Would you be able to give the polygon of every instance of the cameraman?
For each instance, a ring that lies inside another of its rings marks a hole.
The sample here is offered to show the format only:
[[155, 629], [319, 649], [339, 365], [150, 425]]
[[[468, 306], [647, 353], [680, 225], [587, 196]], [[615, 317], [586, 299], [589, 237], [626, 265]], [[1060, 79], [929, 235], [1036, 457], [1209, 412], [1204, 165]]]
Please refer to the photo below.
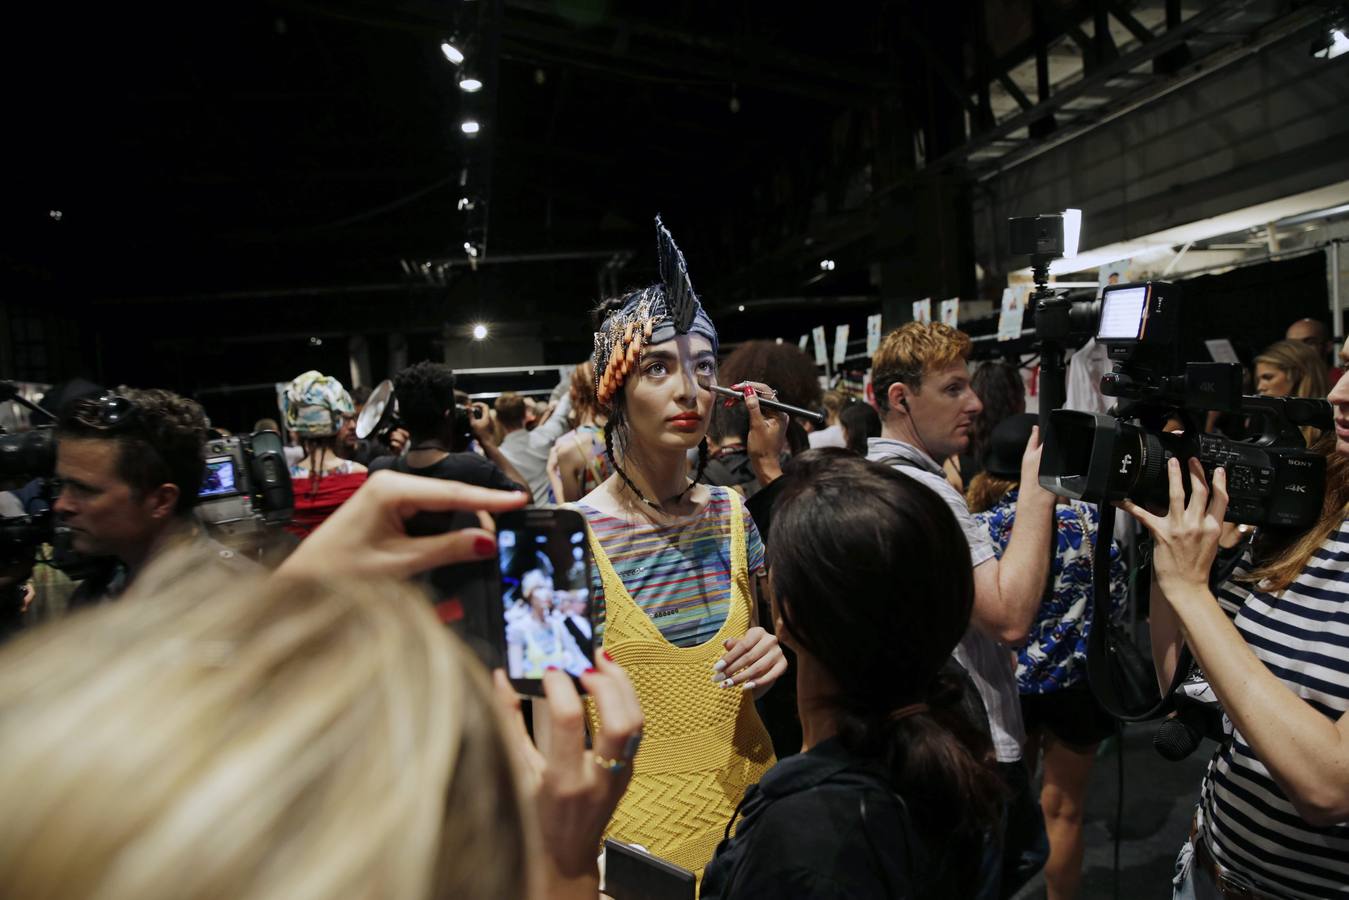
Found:
[[208, 537], [192, 516], [204, 474], [203, 452], [207, 422], [201, 406], [166, 390], [121, 388], [118, 393], [107, 392], [76, 400], [67, 406], [58, 421], [56, 475], [61, 491], [52, 507], [72, 533], [72, 550], [83, 555], [109, 558], [103, 572], [82, 582], [70, 599], [71, 608], [115, 598], [169, 546], [192, 545], [207, 558], [238, 572], [253, 568], [251, 564]]
[[1001, 870], [1001, 896], [1007, 896], [1042, 866], [1049, 853], [1044, 825], [1023, 758], [1025, 735], [1010, 648], [1025, 641], [1039, 608], [1049, 569], [1054, 497], [1038, 485], [1041, 448], [1034, 430], [1022, 458], [1018, 514], [1005, 551], [1000, 560], [984, 531], [973, 518], [964, 498], [947, 480], [941, 463], [968, 447], [969, 433], [983, 405], [971, 386], [968, 364], [970, 337], [944, 324], [911, 322], [885, 336], [872, 361], [875, 399], [882, 419], [882, 437], [868, 440], [868, 459], [889, 465], [932, 488], [952, 508], [969, 544], [975, 591], [971, 625], [953, 655], [971, 677], [987, 710], [997, 762], [1011, 792], [1006, 811]]
[[[455, 395], [455, 377], [449, 365], [424, 361], [403, 369], [394, 379], [394, 395], [397, 399], [400, 417], [410, 434], [410, 448], [402, 459], [396, 455], [380, 457], [371, 464], [370, 472], [387, 469], [508, 491], [521, 490], [526, 483], [501, 452], [493, 437], [491, 421], [483, 404], [474, 405], [475, 415], [460, 411]], [[463, 418], [484, 455], [464, 451]]]
[[1349, 379], [1342, 379], [1328, 395], [1335, 410], [1334, 446], [1328, 434], [1318, 446], [1329, 454], [1323, 512], [1318, 523], [1280, 549], [1257, 560], [1257, 568], [1235, 594], [1243, 599], [1234, 620], [1221, 609], [1208, 584], [1228, 501], [1226, 472], [1215, 470], [1211, 492], [1196, 461], [1190, 464], [1191, 499], [1185, 503], [1179, 462], [1169, 460], [1170, 506], [1164, 515], [1152, 514], [1127, 501], [1119, 504], [1153, 533], [1155, 577], [1150, 626], [1159, 682], [1165, 690], [1171, 681], [1182, 640], [1189, 645], [1232, 724], [1231, 736], [1218, 749], [1203, 781], [1190, 838], [1177, 860], [1175, 897], [1340, 897], [1349, 883], [1349, 640]]

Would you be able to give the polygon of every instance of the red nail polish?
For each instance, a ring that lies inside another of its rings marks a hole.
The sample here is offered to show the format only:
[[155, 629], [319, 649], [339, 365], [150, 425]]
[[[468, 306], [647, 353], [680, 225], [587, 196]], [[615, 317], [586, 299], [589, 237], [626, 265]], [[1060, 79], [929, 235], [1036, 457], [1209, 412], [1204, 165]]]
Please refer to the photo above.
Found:
[[747, 397], [756, 396], [756, 392], [753, 386], [746, 386], [744, 392]]
[[602, 654], [607, 661], [612, 662], [614, 661], [613, 658], [607, 650], [603, 650]]
[[493, 539], [485, 536], [478, 536], [473, 543], [473, 550], [475, 554], [484, 557], [494, 556], [496, 552], [496, 544]]
[[729, 409], [733, 407], [736, 401], [732, 399], [726, 399], [723, 404], [724, 408]]
[[582, 675], [588, 675], [596, 673], [596, 669], [592, 667], [588, 667], [583, 671]]
[[560, 671], [559, 667], [550, 665], [546, 667], [546, 671]]

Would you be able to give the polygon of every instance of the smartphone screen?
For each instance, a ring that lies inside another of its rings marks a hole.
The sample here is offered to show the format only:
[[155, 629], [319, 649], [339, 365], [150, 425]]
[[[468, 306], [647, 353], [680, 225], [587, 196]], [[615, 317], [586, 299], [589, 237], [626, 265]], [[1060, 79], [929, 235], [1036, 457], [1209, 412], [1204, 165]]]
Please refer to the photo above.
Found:
[[497, 518], [501, 592], [500, 613], [508, 676], [519, 691], [536, 694], [541, 692], [539, 681], [549, 668], [557, 668], [577, 678], [595, 663], [590, 585], [591, 561], [583, 516], [570, 509], [529, 509], [503, 514]]

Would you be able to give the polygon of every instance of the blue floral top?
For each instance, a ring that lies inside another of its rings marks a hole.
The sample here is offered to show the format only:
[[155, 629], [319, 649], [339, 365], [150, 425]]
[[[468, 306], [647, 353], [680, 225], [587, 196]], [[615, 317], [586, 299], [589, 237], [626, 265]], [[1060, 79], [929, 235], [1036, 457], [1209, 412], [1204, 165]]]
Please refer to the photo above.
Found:
[[[1025, 695], [1047, 693], [1085, 682], [1087, 642], [1092, 618], [1092, 563], [1093, 541], [1088, 538], [1088, 532], [1095, 534], [1098, 518], [1097, 508], [1091, 504], [1072, 501], [1056, 508], [1057, 526], [1057, 549], [1049, 576], [1052, 590], [1042, 603], [1026, 643], [1016, 648], [1018, 690]], [[1012, 489], [997, 505], [973, 516], [987, 532], [999, 559], [1005, 551], [1013, 528], [1018, 490]], [[1112, 542], [1111, 553], [1112, 618], [1117, 619], [1122, 615], [1126, 598], [1126, 568], [1117, 546]]]

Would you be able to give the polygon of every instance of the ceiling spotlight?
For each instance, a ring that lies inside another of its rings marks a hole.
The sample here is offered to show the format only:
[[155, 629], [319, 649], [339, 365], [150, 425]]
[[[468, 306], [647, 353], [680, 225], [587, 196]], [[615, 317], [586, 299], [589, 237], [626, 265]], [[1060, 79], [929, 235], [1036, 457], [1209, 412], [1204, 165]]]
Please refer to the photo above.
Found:
[[55, 221], [61, 221], [63, 217], [63, 212], [57, 209], [49, 210], [49, 218]]
[[742, 304], [738, 306], [738, 311], [740, 312], [744, 312], [746, 308], [745, 305]]
[[471, 258], [476, 258], [479, 253], [478, 248], [471, 242], [466, 241], [463, 245], [466, 254]]
[[462, 132], [466, 135], [474, 135], [478, 134], [481, 128], [480, 124], [475, 120], [470, 119], [462, 122], [460, 127]]
[[472, 326], [472, 336], [474, 340], [479, 341], [485, 340], [488, 337], [489, 331], [486, 325], [481, 323], [479, 323]]
[[483, 85], [482, 81], [472, 76], [465, 76], [458, 81], [458, 85], [461, 90], [468, 93], [474, 93], [478, 92], [482, 89]]
[[463, 196], [458, 200], [457, 207], [458, 211], [467, 211], [472, 210], [476, 207], [473, 199], [467, 196]]
[[1349, 51], [1349, 37], [1346, 33], [1346, 27], [1342, 25], [1335, 25], [1317, 36], [1310, 49], [1310, 55], [1315, 58], [1328, 60], [1337, 58]]
[[827, 272], [835, 270], [836, 264], [833, 259], [822, 259], [819, 264], [820, 269]]
[[308, 339], [309, 345], [315, 347], [322, 346], [323, 342], [321, 337], [313, 336]]
[[458, 48], [448, 41], [441, 42], [440, 48], [447, 61], [455, 65], [458, 65], [464, 62], [465, 56]]

